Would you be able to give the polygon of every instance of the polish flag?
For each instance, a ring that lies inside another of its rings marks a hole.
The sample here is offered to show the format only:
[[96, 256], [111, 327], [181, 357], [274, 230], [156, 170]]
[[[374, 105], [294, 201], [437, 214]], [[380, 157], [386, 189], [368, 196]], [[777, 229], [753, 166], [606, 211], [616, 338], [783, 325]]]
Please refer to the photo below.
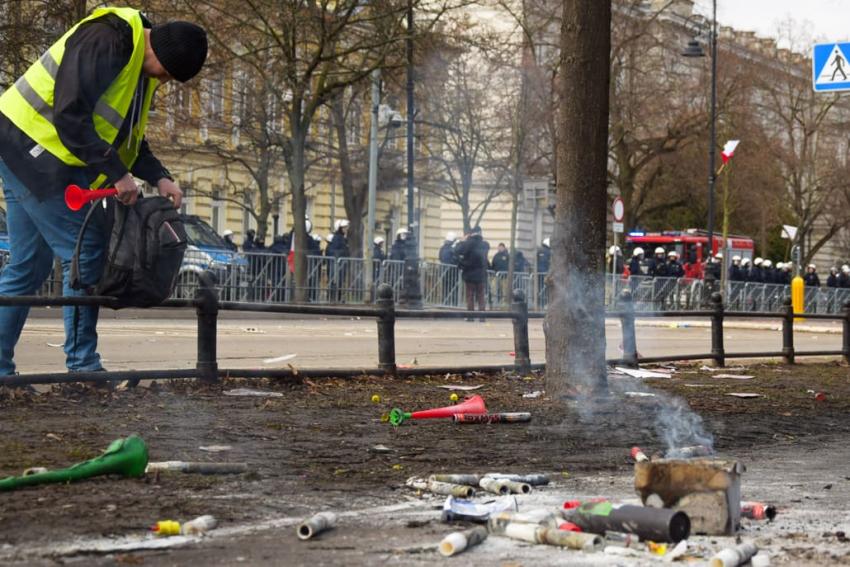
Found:
[[739, 140], [729, 140], [725, 145], [723, 149], [721, 154], [722, 160], [724, 164], [728, 163], [733, 156], [736, 148], [739, 144]]

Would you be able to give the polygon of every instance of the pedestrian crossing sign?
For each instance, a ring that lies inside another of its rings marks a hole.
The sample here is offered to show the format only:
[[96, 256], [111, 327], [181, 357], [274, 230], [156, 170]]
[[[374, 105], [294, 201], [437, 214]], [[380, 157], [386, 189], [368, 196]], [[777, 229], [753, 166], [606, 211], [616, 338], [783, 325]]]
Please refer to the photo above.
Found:
[[813, 87], [816, 92], [837, 91], [843, 91], [850, 90], [850, 65], [848, 58], [850, 54], [850, 43], [830, 43], [826, 44], [815, 44], [813, 50]]

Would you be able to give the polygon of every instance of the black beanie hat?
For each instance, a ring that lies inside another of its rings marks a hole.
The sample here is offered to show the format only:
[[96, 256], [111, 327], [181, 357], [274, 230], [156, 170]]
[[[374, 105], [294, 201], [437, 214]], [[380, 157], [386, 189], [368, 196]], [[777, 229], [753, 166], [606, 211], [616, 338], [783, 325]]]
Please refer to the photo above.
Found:
[[208, 46], [206, 32], [200, 27], [192, 23], [183, 21], [174, 21], [166, 24], [154, 26], [150, 33], [151, 46], [154, 53], [167, 72], [180, 82], [185, 82], [191, 79], [200, 71], [206, 59]]

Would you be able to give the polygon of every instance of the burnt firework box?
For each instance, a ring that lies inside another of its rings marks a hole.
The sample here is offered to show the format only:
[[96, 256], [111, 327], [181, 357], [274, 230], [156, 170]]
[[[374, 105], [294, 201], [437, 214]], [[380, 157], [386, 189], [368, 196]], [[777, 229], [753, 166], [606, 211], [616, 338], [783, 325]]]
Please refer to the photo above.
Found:
[[635, 489], [644, 504], [681, 510], [687, 514], [691, 521], [692, 533], [712, 535], [734, 535], [740, 527], [741, 476], [745, 468], [739, 461], [707, 459], [660, 459], [635, 463]]

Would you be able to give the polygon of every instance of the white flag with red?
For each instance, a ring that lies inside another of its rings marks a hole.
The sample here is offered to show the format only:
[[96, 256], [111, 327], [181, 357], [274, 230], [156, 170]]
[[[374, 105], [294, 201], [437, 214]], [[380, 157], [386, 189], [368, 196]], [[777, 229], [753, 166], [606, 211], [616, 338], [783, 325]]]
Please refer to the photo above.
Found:
[[739, 143], [739, 140], [729, 140], [725, 145], [722, 151], [721, 156], [724, 164], [726, 164], [730, 161], [733, 156], [736, 149]]

